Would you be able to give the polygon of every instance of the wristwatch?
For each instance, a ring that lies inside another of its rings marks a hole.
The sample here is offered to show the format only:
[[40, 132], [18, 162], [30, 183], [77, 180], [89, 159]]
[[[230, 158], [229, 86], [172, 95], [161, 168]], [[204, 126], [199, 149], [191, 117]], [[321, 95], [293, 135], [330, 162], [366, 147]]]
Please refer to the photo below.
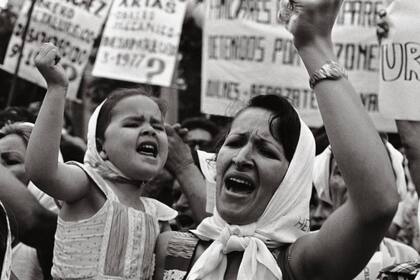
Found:
[[325, 79], [332, 80], [337, 80], [341, 78], [348, 78], [348, 76], [345, 70], [341, 65], [334, 61], [330, 60], [325, 63], [321, 68], [312, 75], [309, 81], [310, 88], [313, 89], [316, 84], [321, 81]]

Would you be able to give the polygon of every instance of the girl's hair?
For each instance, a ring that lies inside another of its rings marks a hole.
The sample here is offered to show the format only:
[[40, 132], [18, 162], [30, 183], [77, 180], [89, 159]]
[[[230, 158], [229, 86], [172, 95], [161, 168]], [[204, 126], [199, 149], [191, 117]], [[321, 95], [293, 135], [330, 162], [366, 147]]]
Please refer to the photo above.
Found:
[[[247, 109], [252, 108], [258, 108], [266, 110], [272, 113], [268, 123], [272, 136], [283, 146], [286, 159], [290, 162], [292, 159], [296, 149], [299, 139], [301, 126], [300, 119], [297, 113], [290, 103], [283, 97], [276, 95], [258, 95], [249, 100], [248, 105], [242, 109], [235, 115], [234, 120], [243, 112]], [[228, 128], [226, 135], [230, 132], [230, 128]]]
[[123, 99], [133, 96], [140, 95], [148, 97], [154, 101], [158, 105], [163, 117], [166, 113], [166, 104], [161, 100], [141, 88], [120, 88], [112, 91], [105, 102], [102, 106], [98, 115], [97, 123], [96, 128], [96, 142], [98, 151], [102, 151], [102, 144], [104, 140], [105, 131], [111, 121], [113, 108]]
[[26, 146], [28, 145], [29, 139], [32, 131], [32, 127], [29, 127], [31, 126], [20, 123], [11, 123], [13, 124], [8, 124], [4, 126], [0, 129], [0, 138], [2, 138], [8, 135], [15, 134], [21, 138]]

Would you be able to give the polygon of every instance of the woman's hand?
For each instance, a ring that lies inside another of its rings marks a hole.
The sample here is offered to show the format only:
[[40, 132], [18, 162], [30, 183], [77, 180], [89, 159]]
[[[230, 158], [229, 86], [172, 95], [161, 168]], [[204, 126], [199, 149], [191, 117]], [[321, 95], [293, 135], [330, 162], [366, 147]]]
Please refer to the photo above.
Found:
[[296, 48], [302, 48], [315, 43], [320, 40], [325, 41], [329, 44], [331, 44], [331, 31], [337, 15], [343, 1], [344, 0], [289, 0], [292, 11], [290, 19], [288, 22], [287, 26], [289, 30], [294, 36], [294, 43]]
[[60, 56], [57, 47], [50, 43], [45, 43], [40, 47], [39, 51], [35, 57], [35, 64], [39, 71], [47, 82], [48, 87], [52, 87], [56, 86], [66, 88], [68, 85], [68, 79], [64, 69], [60, 63]]
[[173, 125], [164, 125], [168, 136], [169, 151], [167, 161], [165, 166], [175, 177], [184, 170], [190, 164], [194, 164], [194, 163], [189, 146], [185, 143], [183, 139], [188, 131], [184, 128], [183, 128], [178, 124]]
[[388, 37], [389, 29], [389, 24], [386, 18], [387, 13], [385, 9], [379, 11], [379, 18], [377, 24], [376, 32], [379, 43], [381, 43], [382, 39], [386, 38]]

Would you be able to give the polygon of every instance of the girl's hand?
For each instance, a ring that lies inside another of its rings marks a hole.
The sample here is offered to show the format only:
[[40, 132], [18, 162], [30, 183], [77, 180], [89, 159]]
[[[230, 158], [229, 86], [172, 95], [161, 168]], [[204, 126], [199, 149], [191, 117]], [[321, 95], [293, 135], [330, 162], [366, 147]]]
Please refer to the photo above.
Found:
[[60, 56], [57, 47], [50, 43], [45, 43], [40, 47], [39, 51], [35, 57], [34, 61], [37, 68], [42, 75], [46, 81], [48, 86], [51, 87], [53, 86], [66, 87], [68, 86], [68, 79], [66, 75], [65, 70], [59, 62], [60, 60]]
[[294, 36], [294, 43], [297, 49], [312, 45], [320, 40], [331, 44], [331, 32], [337, 15], [343, 1], [344, 0], [288, 0], [290, 1], [289, 5], [292, 10], [290, 14], [290, 18], [287, 23], [287, 27]]

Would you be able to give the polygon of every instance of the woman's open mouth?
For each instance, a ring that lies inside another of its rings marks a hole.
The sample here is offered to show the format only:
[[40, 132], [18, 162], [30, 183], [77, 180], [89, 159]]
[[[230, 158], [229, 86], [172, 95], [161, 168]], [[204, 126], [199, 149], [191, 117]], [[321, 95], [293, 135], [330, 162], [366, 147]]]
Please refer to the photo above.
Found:
[[230, 192], [237, 194], [243, 195], [247, 195], [251, 193], [255, 190], [255, 185], [253, 181], [248, 178], [241, 176], [233, 175], [235, 176], [229, 176], [225, 178], [224, 182], [226, 189]]
[[137, 152], [142, 155], [151, 157], [156, 158], [158, 154], [158, 148], [156, 143], [148, 141], [147, 141], [140, 143], [137, 148]]

